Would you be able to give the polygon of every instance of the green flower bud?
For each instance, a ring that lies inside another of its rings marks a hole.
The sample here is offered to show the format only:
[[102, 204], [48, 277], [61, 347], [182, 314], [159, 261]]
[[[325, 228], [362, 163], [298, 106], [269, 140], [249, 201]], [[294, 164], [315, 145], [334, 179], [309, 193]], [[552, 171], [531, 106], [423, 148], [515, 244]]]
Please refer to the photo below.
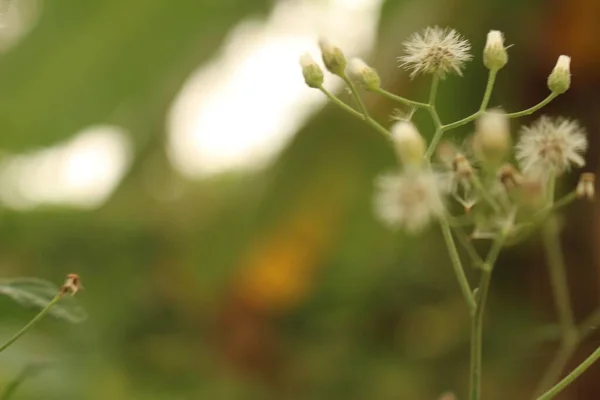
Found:
[[484, 49], [483, 58], [484, 65], [490, 70], [498, 71], [507, 64], [508, 56], [506, 49], [504, 46], [504, 37], [502, 32], [495, 30], [493, 30], [488, 33], [486, 45]]
[[336, 75], [340, 76], [344, 76], [345, 70], [347, 63], [346, 59], [341, 49], [333, 45], [325, 39], [321, 39], [319, 43], [320, 48], [322, 53], [322, 58], [324, 63], [327, 70]]
[[476, 156], [484, 163], [490, 165], [496, 165], [501, 163], [511, 150], [511, 141], [509, 120], [505, 115], [504, 111], [497, 109], [486, 112], [476, 120], [476, 131], [473, 140], [473, 146]]
[[346, 72], [349, 78], [356, 82], [368, 90], [374, 90], [379, 89], [381, 81], [379, 76], [375, 69], [366, 64], [363, 60], [357, 58], [353, 58], [349, 63], [346, 69]]
[[312, 88], [319, 88], [323, 83], [324, 79], [323, 72], [319, 66], [309, 54], [305, 52], [300, 58], [300, 64], [305, 81], [308, 86]]
[[565, 92], [569, 89], [571, 81], [570, 66], [570, 57], [565, 55], [561, 55], [558, 59], [557, 63], [553, 70], [549, 76], [547, 81], [548, 87], [552, 92], [557, 94], [561, 94]]
[[392, 139], [394, 144], [394, 148], [401, 162], [405, 165], [412, 165], [410, 166], [420, 165], [423, 161], [426, 149], [426, 145], [424, 140], [415, 126], [412, 122], [404, 121], [398, 121], [391, 128]]

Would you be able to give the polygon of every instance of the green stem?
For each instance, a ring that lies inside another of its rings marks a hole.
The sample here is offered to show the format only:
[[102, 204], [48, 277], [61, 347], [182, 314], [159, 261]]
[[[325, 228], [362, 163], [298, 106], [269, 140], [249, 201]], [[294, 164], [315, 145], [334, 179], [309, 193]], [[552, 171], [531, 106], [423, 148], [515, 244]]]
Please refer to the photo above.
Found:
[[465, 233], [459, 227], [455, 227], [454, 231], [459, 241], [464, 248], [471, 259], [472, 263], [476, 268], [480, 268], [484, 265], [484, 261], [479, 255], [473, 244], [469, 239]]
[[484, 186], [481, 181], [474, 173], [471, 180], [475, 188], [480, 195], [492, 208], [496, 213], [501, 212], [501, 208], [500, 204], [496, 201]]
[[335, 104], [352, 115], [364, 121], [371, 126], [376, 130], [381, 133], [387, 138], [390, 138], [391, 136], [390, 132], [370, 117], [363, 114], [353, 109], [323, 87], [320, 87], [319, 90], [323, 93]]
[[539, 400], [549, 400], [553, 398], [557, 395], [567, 387], [581, 375], [600, 358], [600, 346], [595, 351], [570, 373], [558, 383], [541, 396], [536, 399]]
[[415, 101], [396, 95], [383, 89], [380, 88], [373, 91], [389, 99], [403, 104], [409, 106], [420, 108], [429, 108], [430, 106], [429, 104]]
[[543, 243], [550, 275], [550, 281], [554, 300], [562, 333], [562, 343], [554, 359], [543, 375], [535, 394], [538, 394], [545, 390], [557, 380], [560, 376], [578, 345], [580, 341], [580, 336], [576, 325], [571, 303], [565, 264], [564, 258], [560, 241], [558, 225], [555, 217], [550, 217], [546, 222], [542, 234]]
[[47, 314], [52, 308], [55, 305], [59, 302], [62, 297], [62, 292], [59, 292], [49, 303], [49, 304], [34, 317], [20, 330], [16, 334], [0, 347], [0, 353], [6, 349], [16, 341], [23, 335], [33, 326]]
[[506, 114], [506, 117], [511, 118], [516, 118], [532, 114], [543, 107], [549, 103], [555, 98], [559, 95], [556, 93], [551, 93], [551, 94], [546, 97], [546, 98], [536, 105], [523, 111]]
[[472, 320], [471, 331], [471, 357], [470, 380], [470, 400], [480, 400], [481, 394], [482, 358], [482, 337], [484, 315], [493, 269], [503, 245], [506, 237], [505, 233], [501, 233], [493, 243], [482, 269], [482, 274], [478, 290], [478, 300], [475, 314]]
[[361, 111], [367, 120], [369, 119], [369, 114], [367, 109], [356, 87], [350, 79], [345, 75], [341, 76], [341, 77], [348, 86], [350, 88], [351, 92]]
[[464, 125], [474, 120], [483, 113], [480, 111], [478, 111], [473, 114], [458, 121], [444, 125], [441, 127], [446, 131], [451, 130]]
[[431, 107], [435, 107], [435, 101], [437, 96], [437, 92], [439, 84], [440, 77], [438, 74], [434, 74], [432, 80], [429, 97], [428, 103]]
[[490, 70], [483, 98], [480, 106], [479, 111], [482, 112], [486, 110], [489, 103], [495, 82], [498, 70]]
[[595, 310], [580, 324], [579, 329], [580, 335], [579, 333], [580, 342], [585, 340], [594, 333], [598, 331], [598, 327], [600, 324], [600, 307]]
[[472, 315], [476, 308], [476, 304], [461, 261], [452, 234], [448, 221], [443, 216], [440, 220], [440, 224], [445, 242], [448, 249], [452, 265], [460, 287], [468, 306], [469, 311]]

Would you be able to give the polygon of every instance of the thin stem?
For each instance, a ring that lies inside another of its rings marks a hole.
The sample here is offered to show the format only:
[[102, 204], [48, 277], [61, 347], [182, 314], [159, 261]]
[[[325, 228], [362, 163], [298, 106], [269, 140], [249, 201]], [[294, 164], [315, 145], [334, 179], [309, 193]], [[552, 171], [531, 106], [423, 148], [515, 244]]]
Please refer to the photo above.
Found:
[[462, 265], [452, 234], [448, 221], [444, 218], [440, 218], [440, 224], [445, 242], [448, 249], [452, 265], [460, 287], [468, 306], [468, 308], [471, 314], [476, 310], [476, 304], [473, 295]]
[[373, 91], [389, 99], [403, 104], [409, 106], [420, 108], [429, 108], [430, 106], [429, 104], [415, 101], [396, 95], [390, 92], [380, 88]]
[[570, 373], [558, 383], [553, 387], [536, 400], [549, 400], [553, 398], [566, 388], [582, 374], [592, 365], [600, 358], [600, 346], [595, 351]]
[[496, 212], [501, 212], [501, 207], [499, 203], [495, 200], [489, 192], [484, 186], [481, 182], [477, 175], [473, 174], [473, 175], [471, 180], [476, 189], [481, 196], [492, 208]]
[[475, 314], [472, 320], [471, 331], [471, 357], [470, 380], [470, 400], [479, 400], [481, 396], [482, 357], [482, 337], [484, 313], [490, 286], [493, 268], [505, 241], [506, 235], [504, 232], [497, 236], [491, 247], [482, 269], [482, 274], [478, 290], [478, 300]]
[[480, 115], [483, 113], [480, 111], [478, 111], [458, 121], [444, 125], [441, 127], [446, 131], [451, 130], [464, 125], [474, 120]]
[[558, 315], [559, 324], [561, 328], [562, 338], [562, 343], [553, 360], [548, 368], [543, 375], [536, 392], [538, 394], [545, 390], [559, 378], [566, 365], [580, 342], [579, 334], [573, 314], [569, 291], [564, 258], [560, 241], [558, 225], [555, 217], [551, 217], [546, 222], [542, 234], [543, 243], [548, 265], [553, 296]]
[[495, 82], [497, 71], [491, 71], [488, 75], [488, 79], [485, 90], [479, 110], [472, 114], [460, 120], [442, 126], [443, 130], [446, 131], [462, 126], [471, 122], [484, 113], [490, 100], [493, 89]]
[[437, 127], [433, 137], [426, 151], [425, 156], [426, 160], [430, 160], [438, 144], [442, 137], [445, 130], [440, 127]]
[[344, 74], [341, 77], [348, 86], [350, 88], [351, 92], [361, 111], [367, 120], [369, 119], [369, 114], [367, 109], [356, 87], [350, 79]]
[[341, 108], [348, 112], [354, 116], [363, 120], [365, 120], [364, 115], [349, 106], [334, 95], [321, 86], [319, 90], [323, 93], [335, 104]]
[[434, 74], [432, 80], [429, 97], [428, 104], [433, 107], [435, 106], [435, 101], [437, 96], [437, 92], [439, 84], [440, 77], [438, 74]]
[[49, 303], [49, 304], [34, 317], [20, 330], [16, 334], [0, 347], [0, 353], [6, 349], [16, 341], [23, 335], [33, 326], [47, 314], [52, 308], [55, 305], [59, 302], [62, 297], [62, 292], [59, 292]]
[[386, 137], [388, 139], [391, 135], [389, 131], [370, 117], [363, 114], [353, 109], [323, 87], [320, 87], [319, 90], [323, 93], [335, 104], [352, 115], [364, 121]]
[[482, 112], [486, 109], [489, 103], [495, 82], [498, 70], [490, 70], [483, 98], [480, 106], [479, 111]]
[[596, 332], [600, 323], [600, 307], [599, 307], [591, 313], [579, 326], [579, 337], [580, 341], [584, 341], [595, 332]]
[[460, 228], [456, 227], [454, 231], [459, 241], [464, 248], [471, 259], [472, 262], [475, 267], [480, 268], [484, 265], [484, 261], [479, 255], [472, 242]]
[[556, 93], [551, 93], [543, 100], [539, 103], [532, 107], [522, 111], [506, 114], [506, 117], [511, 118], [518, 118], [524, 116], [533, 114], [535, 112], [543, 107], [549, 103], [555, 98], [559, 95]]
[[13, 396], [24, 381], [36, 375], [40, 372], [47, 367], [47, 363], [37, 363], [35, 364], [30, 364], [23, 368], [23, 370], [11, 381], [6, 385], [0, 397], [1, 400], [9, 400]]

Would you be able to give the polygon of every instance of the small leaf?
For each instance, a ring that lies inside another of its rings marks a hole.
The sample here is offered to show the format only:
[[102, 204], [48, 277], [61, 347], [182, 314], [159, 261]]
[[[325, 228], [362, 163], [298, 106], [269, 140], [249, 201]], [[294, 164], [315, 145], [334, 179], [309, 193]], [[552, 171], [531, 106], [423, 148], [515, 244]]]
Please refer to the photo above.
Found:
[[[59, 291], [59, 288], [51, 282], [35, 278], [17, 278], [13, 279], [5, 280], [0, 281], [0, 295], [5, 295], [11, 298], [23, 306], [30, 307], [44, 308], [56, 295]], [[65, 296], [48, 312], [56, 317], [66, 320], [73, 323], [79, 323], [83, 321], [87, 318], [87, 314], [81, 305], [80, 306], [75, 298]]]

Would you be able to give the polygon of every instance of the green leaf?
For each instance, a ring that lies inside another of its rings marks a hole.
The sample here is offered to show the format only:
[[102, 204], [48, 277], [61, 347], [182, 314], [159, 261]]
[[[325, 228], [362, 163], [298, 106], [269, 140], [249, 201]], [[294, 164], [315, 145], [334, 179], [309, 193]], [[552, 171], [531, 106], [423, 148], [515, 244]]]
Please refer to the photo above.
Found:
[[[16, 278], [0, 281], [0, 294], [8, 296], [23, 306], [30, 307], [44, 308], [58, 293], [59, 288], [51, 282], [35, 278]], [[83, 321], [87, 318], [87, 314], [81, 305], [72, 297], [66, 296], [62, 300], [52, 308], [49, 313], [58, 318], [66, 320], [73, 323], [79, 323]]]

